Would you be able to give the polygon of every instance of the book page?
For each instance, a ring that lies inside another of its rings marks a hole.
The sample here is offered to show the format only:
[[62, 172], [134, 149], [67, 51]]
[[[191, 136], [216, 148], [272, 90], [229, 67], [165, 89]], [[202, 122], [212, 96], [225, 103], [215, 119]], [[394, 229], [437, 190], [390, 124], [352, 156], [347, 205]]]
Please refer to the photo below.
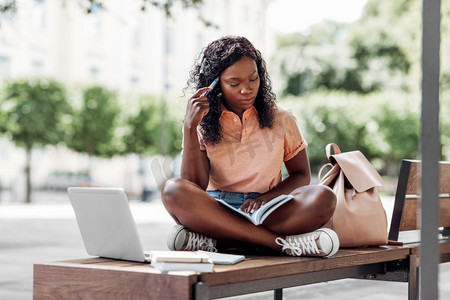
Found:
[[215, 199], [220, 203], [231, 209], [233, 211], [243, 216], [256, 225], [260, 225], [265, 219], [269, 215], [280, 206], [295, 197], [292, 195], [281, 195], [271, 200], [267, 203], [263, 205], [256, 211], [250, 214], [243, 211], [234, 207], [226, 202], [220, 199]]
[[257, 225], [254, 219], [253, 219], [251, 214], [246, 213], [241, 210], [236, 208], [224, 201], [220, 199], [216, 199], [218, 202], [235, 212], [242, 216], [246, 218], [250, 221], [256, 225]]
[[257, 224], [261, 224], [272, 212], [285, 203], [295, 197], [292, 195], [280, 195], [262, 206], [255, 212], [253, 217], [254, 217], [257, 222]]

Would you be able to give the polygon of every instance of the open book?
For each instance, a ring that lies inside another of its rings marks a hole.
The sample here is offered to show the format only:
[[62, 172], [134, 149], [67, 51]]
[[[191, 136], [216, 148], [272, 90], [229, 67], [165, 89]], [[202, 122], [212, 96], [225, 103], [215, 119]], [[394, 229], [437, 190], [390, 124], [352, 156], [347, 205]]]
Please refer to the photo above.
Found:
[[247, 213], [243, 211], [239, 208], [236, 208], [222, 200], [217, 199], [217, 201], [233, 211], [246, 218], [250, 221], [256, 225], [262, 224], [265, 219], [274, 211], [279, 207], [290, 200], [295, 197], [292, 195], [280, 195], [261, 206], [260, 208], [252, 213]]

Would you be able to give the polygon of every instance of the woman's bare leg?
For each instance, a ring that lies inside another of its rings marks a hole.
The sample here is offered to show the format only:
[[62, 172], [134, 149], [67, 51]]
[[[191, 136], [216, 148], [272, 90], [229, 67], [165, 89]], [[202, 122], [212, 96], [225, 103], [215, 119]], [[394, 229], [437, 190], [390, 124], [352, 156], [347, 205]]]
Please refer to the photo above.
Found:
[[162, 197], [163, 203], [169, 213], [177, 223], [181, 224], [193, 231], [218, 240], [231, 240], [244, 242], [264, 246], [275, 250], [281, 252], [282, 247], [275, 243], [275, 239], [279, 236], [261, 226], [256, 226], [244, 219], [236, 215], [220, 204], [212, 197], [195, 184], [189, 181], [178, 178], [167, 181], [162, 190]]
[[329, 187], [321, 185], [311, 185], [298, 188], [292, 192], [294, 199], [281, 206], [275, 211], [264, 221], [263, 226], [273, 232], [282, 235], [291, 235], [311, 232], [323, 226], [330, 219], [334, 212], [336, 204], [336, 198], [334, 193]]
[[279, 236], [298, 234], [314, 231], [324, 225], [333, 214], [336, 202], [335, 194], [326, 186], [307, 186], [296, 189], [291, 194], [295, 195], [294, 199], [279, 208], [268, 217], [262, 226], [256, 226], [236, 215], [221, 205], [212, 197], [192, 182], [178, 178], [167, 181], [162, 191], [162, 200], [169, 213], [177, 223], [184, 225], [191, 230], [219, 240], [232, 240], [255, 244], [267, 247], [281, 252], [281, 248], [274, 240]]

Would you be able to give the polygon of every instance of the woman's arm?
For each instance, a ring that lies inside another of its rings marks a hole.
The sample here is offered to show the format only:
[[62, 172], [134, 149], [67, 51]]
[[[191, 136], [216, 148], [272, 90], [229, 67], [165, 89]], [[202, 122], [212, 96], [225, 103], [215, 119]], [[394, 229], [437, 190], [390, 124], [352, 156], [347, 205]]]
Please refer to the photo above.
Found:
[[188, 129], [184, 126], [184, 131], [183, 150], [181, 168], [181, 178], [188, 180], [198, 185], [204, 190], [206, 190], [209, 180], [209, 159], [208, 159], [205, 151], [200, 150], [196, 129]]
[[274, 188], [266, 193], [257, 198], [247, 200], [241, 207], [242, 211], [250, 212], [259, 208], [263, 203], [267, 203], [272, 199], [282, 194], [288, 194], [297, 188], [301, 186], [308, 185], [311, 179], [311, 175], [309, 161], [307, 154], [306, 149], [302, 149], [299, 153], [289, 160], [285, 162], [285, 164], [288, 174], [288, 176]]
[[203, 189], [206, 190], [209, 179], [209, 160], [207, 157], [206, 152], [200, 149], [197, 132], [197, 127], [200, 123], [202, 119], [209, 111], [209, 103], [206, 96], [204, 95], [208, 88], [200, 89], [192, 96], [187, 105], [184, 123], [183, 142], [183, 150], [181, 168], [181, 177], [198, 185]]

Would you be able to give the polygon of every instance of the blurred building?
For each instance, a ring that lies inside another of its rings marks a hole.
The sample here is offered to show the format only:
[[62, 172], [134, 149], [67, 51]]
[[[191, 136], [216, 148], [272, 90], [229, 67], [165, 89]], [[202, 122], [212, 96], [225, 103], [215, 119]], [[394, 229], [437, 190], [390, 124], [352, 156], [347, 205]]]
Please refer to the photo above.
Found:
[[[73, 0], [17, 0], [18, 11], [16, 15], [1, 19], [0, 38], [0, 73], [2, 77], [49, 76], [70, 84], [85, 84], [98, 83], [122, 91], [141, 91], [157, 95], [167, 92], [171, 95], [178, 95], [184, 84], [189, 68], [200, 51], [207, 43], [220, 36], [230, 34], [247, 36], [268, 58], [271, 51], [269, 45], [273, 44], [267, 23], [267, 11], [269, 0], [205, 0], [200, 9], [183, 8], [180, 1], [176, 2], [172, 10], [172, 18], [166, 18], [163, 11], [148, 4], [145, 11], [140, 10], [145, 0], [122, 1], [118, 0], [103, 1], [104, 7], [89, 7], [92, 11], [89, 15], [81, 4], [89, 1]], [[212, 23], [214, 26], [206, 27], [201, 18]]]
[[[52, 77], [70, 86], [83, 86], [93, 84], [100, 84], [123, 93], [133, 92], [146, 93], [170, 99], [177, 99], [182, 93], [189, 70], [202, 48], [218, 37], [229, 34], [246, 36], [263, 54], [268, 59], [275, 49], [274, 36], [268, 24], [267, 13], [270, 0], [205, 0], [199, 9], [184, 8], [178, 0], [171, 11], [173, 17], [167, 18], [162, 10], [147, 4], [145, 11], [140, 10], [145, 0], [122, 1], [118, 0], [102, 0], [104, 7], [84, 7], [90, 1], [74, 0], [17, 0], [17, 14], [0, 16], [0, 83], [6, 78], [18, 78], [38, 76]], [[88, 158], [82, 155], [75, 155], [66, 149], [48, 147], [34, 150], [32, 156], [32, 180], [35, 186], [44, 185], [46, 176], [54, 171], [67, 171], [74, 172], [85, 169]], [[94, 181], [133, 190], [140, 188], [137, 180], [139, 164], [128, 157], [121, 160], [97, 161], [92, 174]], [[23, 175], [25, 155], [4, 138], [0, 136], [0, 186], [15, 189], [17, 194], [22, 194], [24, 182]], [[206, 27], [202, 19], [211, 22], [213, 26]], [[92, 10], [90, 14], [86, 14], [86, 8]], [[105, 170], [105, 165], [115, 171]]]

